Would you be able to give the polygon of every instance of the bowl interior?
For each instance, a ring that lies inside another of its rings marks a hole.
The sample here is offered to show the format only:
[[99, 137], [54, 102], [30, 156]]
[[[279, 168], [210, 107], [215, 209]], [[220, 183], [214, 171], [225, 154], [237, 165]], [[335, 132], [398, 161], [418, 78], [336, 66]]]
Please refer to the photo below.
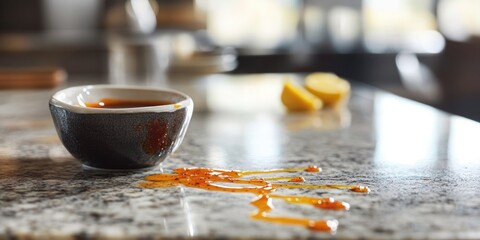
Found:
[[102, 85], [90, 85], [88, 86], [83, 86], [67, 88], [56, 93], [52, 96], [52, 104], [60, 105], [69, 108], [70, 110], [85, 111], [90, 111], [94, 112], [101, 111], [125, 111], [125, 109], [106, 109], [90, 108], [86, 107], [86, 102], [97, 102], [105, 98], [111, 98], [127, 100], [161, 100], [173, 102], [175, 104], [146, 107], [131, 108], [126, 111], [135, 111], [135, 109], [149, 109], [166, 110], [174, 108], [185, 107], [191, 104], [191, 100], [187, 95], [173, 90], [157, 88], [138, 87], [130, 86]]

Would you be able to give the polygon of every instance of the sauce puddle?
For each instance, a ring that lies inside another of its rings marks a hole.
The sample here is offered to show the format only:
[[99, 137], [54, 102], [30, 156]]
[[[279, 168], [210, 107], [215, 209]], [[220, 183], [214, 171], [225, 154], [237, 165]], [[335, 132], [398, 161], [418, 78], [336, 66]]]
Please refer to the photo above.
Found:
[[[326, 189], [343, 189], [361, 193], [367, 193], [371, 190], [367, 186], [349, 185], [308, 185], [298, 184], [306, 181], [302, 176], [288, 177], [252, 178], [244, 178], [245, 176], [265, 174], [300, 172], [319, 172], [322, 170], [315, 166], [309, 166], [306, 168], [296, 168], [278, 169], [259, 171], [242, 171], [204, 168], [179, 168], [175, 169], [173, 174], [155, 174], [144, 177], [146, 181], [138, 183], [139, 186], [145, 188], [166, 188], [180, 185], [212, 191], [216, 191], [240, 193], [251, 193], [259, 196], [250, 203], [257, 208], [257, 211], [250, 216], [251, 218], [278, 224], [299, 225], [315, 231], [325, 231], [327, 232], [336, 231], [338, 225], [338, 221], [334, 219], [323, 219], [319, 220], [306, 218], [300, 218], [284, 216], [271, 216], [267, 213], [274, 209], [272, 199], [278, 199], [290, 204], [303, 204], [312, 206], [320, 209], [346, 211], [351, 207], [348, 203], [336, 200], [332, 198], [320, 198], [305, 196], [283, 195], [272, 194], [276, 189], [281, 188]], [[217, 183], [239, 184], [241, 186], [226, 186]], [[289, 183], [272, 183], [269, 181], [284, 181]]]

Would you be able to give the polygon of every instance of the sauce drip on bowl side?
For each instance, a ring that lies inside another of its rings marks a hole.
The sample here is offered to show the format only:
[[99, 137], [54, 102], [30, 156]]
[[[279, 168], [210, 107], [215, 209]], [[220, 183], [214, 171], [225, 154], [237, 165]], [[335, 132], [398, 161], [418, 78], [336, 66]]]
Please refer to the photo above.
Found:
[[[257, 208], [257, 211], [250, 216], [254, 219], [273, 223], [303, 226], [311, 230], [318, 231], [335, 231], [338, 226], [338, 220], [300, 218], [285, 216], [271, 216], [267, 214], [274, 209], [272, 199], [278, 199], [290, 204], [304, 204], [321, 209], [346, 211], [351, 207], [348, 203], [336, 200], [332, 198], [321, 198], [305, 196], [283, 195], [271, 194], [278, 188], [296, 188], [319, 189], [347, 189], [356, 192], [367, 193], [371, 190], [367, 186], [335, 185], [311, 185], [295, 184], [306, 181], [302, 176], [288, 177], [250, 178], [242, 178], [251, 175], [296, 172], [319, 172], [322, 170], [316, 166], [309, 166], [306, 168], [296, 168], [278, 169], [258, 171], [243, 171], [205, 168], [176, 168], [173, 174], [153, 174], [145, 177], [146, 181], [138, 183], [139, 187], [150, 188], [166, 188], [180, 185], [212, 191], [216, 191], [242, 193], [251, 193], [259, 196], [250, 203]], [[218, 183], [238, 184], [242, 186], [226, 186]], [[292, 183], [272, 183], [268, 181], [284, 181]]]

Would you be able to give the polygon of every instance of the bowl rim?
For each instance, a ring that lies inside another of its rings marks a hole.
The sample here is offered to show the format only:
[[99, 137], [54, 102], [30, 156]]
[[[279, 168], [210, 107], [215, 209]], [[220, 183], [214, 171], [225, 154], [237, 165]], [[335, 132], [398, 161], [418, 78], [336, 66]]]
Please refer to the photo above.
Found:
[[[176, 90], [165, 88], [145, 86], [118, 85], [108, 84], [99, 84], [97, 85], [84, 85], [69, 87], [58, 91], [53, 94], [49, 100], [49, 104], [58, 107], [66, 109], [73, 112], [79, 113], [98, 114], [102, 113], [103, 114], [137, 113], [154, 112], [173, 112], [193, 105], [192, 99], [186, 94]], [[179, 95], [186, 99], [172, 104], [154, 106], [125, 108], [92, 108], [84, 106], [74, 105], [65, 102], [59, 98], [60, 95], [68, 91], [76, 91], [83, 92], [94, 88], [97, 89], [118, 89], [131, 90], [167, 92]]]

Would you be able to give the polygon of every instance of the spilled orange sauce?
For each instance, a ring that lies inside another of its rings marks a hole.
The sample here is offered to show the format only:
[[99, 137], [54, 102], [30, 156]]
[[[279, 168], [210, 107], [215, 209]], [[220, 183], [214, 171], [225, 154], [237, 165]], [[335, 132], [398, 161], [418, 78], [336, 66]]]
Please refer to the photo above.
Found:
[[[245, 176], [263, 174], [283, 173], [292, 172], [319, 172], [322, 170], [316, 166], [309, 166], [306, 168], [296, 168], [278, 169], [259, 171], [242, 171], [204, 168], [179, 168], [175, 169], [173, 174], [155, 174], [144, 177], [146, 181], [138, 183], [140, 187], [149, 188], [163, 188], [172, 187], [180, 185], [212, 191], [251, 193], [259, 196], [250, 203], [256, 207], [257, 211], [251, 215], [251, 218], [278, 224], [299, 225], [315, 231], [335, 231], [338, 226], [338, 220], [300, 218], [285, 216], [272, 216], [268, 213], [274, 209], [272, 199], [278, 199], [290, 204], [305, 204], [320, 209], [346, 211], [351, 207], [348, 203], [336, 200], [332, 198], [321, 198], [305, 196], [281, 195], [271, 193], [280, 188], [332, 189], [347, 189], [356, 192], [368, 193], [371, 190], [365, 186], [335, 185], [308, 185], [298, 184], [306, 181], [302, 176], [288, 177], [250, 178], [242, 178]], [[293, 183], [272, 183], [268, 181], [284, 181]], [[230, 186], [237, 183], [240, 186]], [[229, 185], [223, 185], [220, 183], [228, 183]]]

